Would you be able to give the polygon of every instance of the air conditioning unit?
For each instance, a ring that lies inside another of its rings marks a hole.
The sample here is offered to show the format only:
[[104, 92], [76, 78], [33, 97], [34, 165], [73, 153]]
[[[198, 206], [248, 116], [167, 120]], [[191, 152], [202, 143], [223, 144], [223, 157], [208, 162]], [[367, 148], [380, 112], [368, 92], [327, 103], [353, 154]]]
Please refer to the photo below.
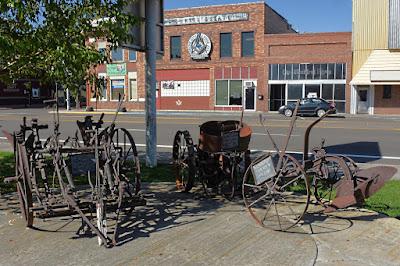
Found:
[[254, 85], [255, 84], [251, 81], [246, 81], [245, 83], [245, 87], [253, 87]]

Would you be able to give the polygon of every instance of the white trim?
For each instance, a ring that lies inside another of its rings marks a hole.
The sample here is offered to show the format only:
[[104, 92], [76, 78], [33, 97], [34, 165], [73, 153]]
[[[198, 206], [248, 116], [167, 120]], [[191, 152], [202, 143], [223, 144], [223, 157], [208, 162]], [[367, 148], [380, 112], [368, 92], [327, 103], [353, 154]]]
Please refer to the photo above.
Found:
[[355, 85], [351, 85], [350, 88], [351, 88], [350, 103], [350, 114], [356, 114], [357, 112], [357, 92], [356, 87]]

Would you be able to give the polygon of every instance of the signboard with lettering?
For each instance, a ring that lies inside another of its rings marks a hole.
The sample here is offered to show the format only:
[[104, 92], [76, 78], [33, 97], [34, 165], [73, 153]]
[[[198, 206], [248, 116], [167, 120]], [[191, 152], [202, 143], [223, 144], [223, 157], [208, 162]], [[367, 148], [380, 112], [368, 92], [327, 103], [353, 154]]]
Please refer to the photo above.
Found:
[[126, 64], [124, 63], [120, 64], [107, 64], [107, 75], [111, 76], [114, 75], [126, 75]]
[[274, 165], [271, 156], [269, 156], [258, 162], [252, 166], [252, 171], [255, 181], [256, 185], [259, 185], [272, 178], [276, 175], [276, 173]]
[[200, 16], [194, 16], [175, 18], [169, 18], [164, 19], [164, 25], [167, 26], [174, 26], [196, 24], [217, 23], [226, 22], [241, 21], [248, 20], [249, 18], [249, 14], [247, 13], [227, 13], [223, 14], [206, 15]]

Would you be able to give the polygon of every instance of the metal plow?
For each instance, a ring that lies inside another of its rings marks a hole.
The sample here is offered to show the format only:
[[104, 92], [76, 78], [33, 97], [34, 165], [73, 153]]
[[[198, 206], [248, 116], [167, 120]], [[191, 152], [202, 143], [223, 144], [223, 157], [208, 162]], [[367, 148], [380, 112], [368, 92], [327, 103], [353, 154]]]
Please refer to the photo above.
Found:
[[295, 125], [298, 102], [288, 130], [287, 138], [280, 150], [264, 123], [264, 118], [260, 114], [260, 121], [276, 152], [262, 155], [253, 161], [248, 168], [244, 176], [242, 190], [245, 205], [253, 218], [262, 226], [279, 231], [287, 231], [299, 222], [306, 212], [311, 200], [311, 194], [315, 197], [316, 202], [324, 207], [324, 212], [330, 212], [352, 206], [361, 206], [367, 198], [371, 196], [384, 186], [385, 182], [393, 177], [398, 169], [388, 166], [379, 166], [361, 170], [352, 159], [346, 156], [327, 154], [324, 147], [324, 139], [320, 146], [312, 149], [313, 156], [309, 157], [309, 138], [312, 128], [329, 115], [329, 112], [311, 123], [307, 128], [304, 137], [303, 157], [301, 162], [286, 152], [287, 147]]

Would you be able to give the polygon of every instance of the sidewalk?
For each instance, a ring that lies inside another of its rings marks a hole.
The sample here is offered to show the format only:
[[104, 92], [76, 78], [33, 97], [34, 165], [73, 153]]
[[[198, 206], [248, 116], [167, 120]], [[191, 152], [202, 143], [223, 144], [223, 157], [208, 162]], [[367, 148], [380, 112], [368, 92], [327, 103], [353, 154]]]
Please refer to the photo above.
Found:
[[199, 193], [188, 194], [175, 192], [174, 184], [159, 183], [147, 185], [144, 190], [149, 205], [135, 209], [133, 216], [126, 218], [122, 225], [121, 245], [110, 249], [98, 247], [96, 237], [77, 237], [75, 233], [80, 225], [80, 221], [71, 217], [52, 218], [44, 221], [36, 219], [35, 224], [39, 230], [25, 229], [20, 215], [10, 213], [17, 205], [6, 204], [4, 198], [0, 200], [0, 232], [3, 244], [0, 250], [0, 265], [24, 265], [33, 263], [39, 265], [200, 265], [388, 265], [400, 265], [400, 221], [371, 212], [348, 210], [327, 215], [320, 213], [316, 207], [310, 207], [304, 223], [301, 227], [295, 227], [291, 233], [275, 232], [258, 226], [245, 210], [241, 198], [231, 203], [220, 198], [211, 199], [205, 198]]

